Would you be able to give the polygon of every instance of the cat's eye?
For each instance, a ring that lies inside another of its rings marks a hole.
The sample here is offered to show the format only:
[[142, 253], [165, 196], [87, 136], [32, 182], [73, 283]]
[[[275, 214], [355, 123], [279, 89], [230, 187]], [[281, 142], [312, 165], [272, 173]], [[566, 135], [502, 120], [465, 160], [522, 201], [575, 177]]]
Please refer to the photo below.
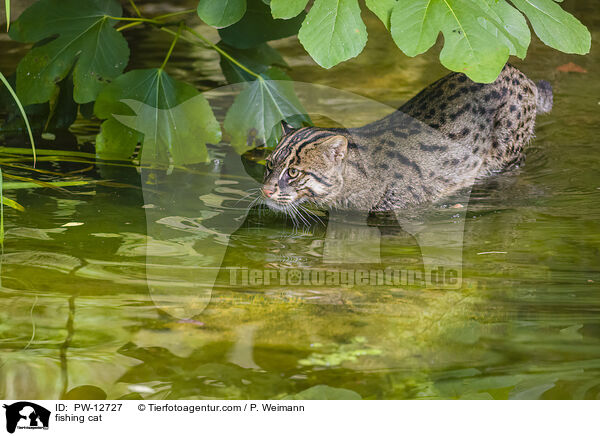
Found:
[[288, 174], [290, 178], [294, 178], [298, 176], [299, 175], [299, 171], [297, 169], [293, 168], [289, 168], [288, 170]]
[[272, 162], [267, 160], [266, 163], [266, 168], [268, 171], [272, 171], [273, 167], [273, 166]]

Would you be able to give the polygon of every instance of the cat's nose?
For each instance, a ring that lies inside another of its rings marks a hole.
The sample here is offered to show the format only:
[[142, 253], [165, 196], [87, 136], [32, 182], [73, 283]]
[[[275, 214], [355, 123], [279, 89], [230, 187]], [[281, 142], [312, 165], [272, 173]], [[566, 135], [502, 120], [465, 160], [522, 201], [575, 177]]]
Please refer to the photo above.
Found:
[[274, 192], [273, 190], [269, 190], [268, 188], [263, 187], [262, 190], [263, 194], [267, 197], [271, 197]]

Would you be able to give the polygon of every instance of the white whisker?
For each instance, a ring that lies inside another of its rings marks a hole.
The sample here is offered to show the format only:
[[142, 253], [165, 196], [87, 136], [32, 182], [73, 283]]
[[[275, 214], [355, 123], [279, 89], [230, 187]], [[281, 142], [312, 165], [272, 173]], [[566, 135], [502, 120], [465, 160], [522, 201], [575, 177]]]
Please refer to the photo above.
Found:
[[301, 204], [298, 204], [298, 207], [308, 215], [311, 219], [314, 218], [313, 222], [319, 221], [321, 225], [325, 225], [324, 223], [317, 214], [313, 212]]
[[295, 204], [290, 204], [290, 205], [296, 216], [298, 218], [303, 222], [306, 227], [310, 227], [310, 223], [309, 223], [298, 209]]
[[[235, 205], [236, 205], [240, 202], [249, 197], [256, 194], [256, 191], [260, 190], [260, 188], [253, 188], [244, 192], [249, 192], [248, 194], [241, 198], [236, 201]], [[251, 207], [250, 205], [249, 208]]]

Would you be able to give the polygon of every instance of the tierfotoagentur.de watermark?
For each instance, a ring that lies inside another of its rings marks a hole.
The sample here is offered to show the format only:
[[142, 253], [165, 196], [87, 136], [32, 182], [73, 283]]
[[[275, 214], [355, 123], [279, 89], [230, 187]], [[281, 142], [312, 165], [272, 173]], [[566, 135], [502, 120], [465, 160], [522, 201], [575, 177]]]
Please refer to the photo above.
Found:
[[290, 286], [340, 286], [344, 287], [361, 286], [431, 286], [435, 287], [444, 286], [454, 286], [458, 284], [459, 272], [455, 269], [447, 269], [441, 266], [435, 269], [427, 271], [415, 269], [406, 269], [389, 267], [382, 269], [297, 269], [291, 268], [269, 269], [253, 269], [237, 267], [227, 267], [229, 274], [229, 285], [234, 286], [267, 286], [271, 285]]

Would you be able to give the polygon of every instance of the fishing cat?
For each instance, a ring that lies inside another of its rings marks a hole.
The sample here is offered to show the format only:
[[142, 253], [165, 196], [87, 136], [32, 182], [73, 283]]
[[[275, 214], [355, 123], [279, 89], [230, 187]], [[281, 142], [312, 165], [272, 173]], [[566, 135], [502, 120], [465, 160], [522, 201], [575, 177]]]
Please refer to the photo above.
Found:
[[434, 201], [474, 183], [478, 178], [518, 163], [523, 157], [523, 146], [533, 138], [536, 114], [550, 112], [553, 102], [552, 88], [548, 82], [540, 81], [537, 85], [515, 68], [507, 64], [495, 82], [488, 84], [475, 83], [461, 73], [452, 73], [432, 84], [394, 112], [379, 120], [358, 128], [329, 128], [309, 127], [294, 129], [284, 123], [284, 136], [266, 162], [262, 191], [264, 202], [272, 209], [293, 213], [302, 203], [309, 202], [321, 207], [378, 211], [388, 211]]

